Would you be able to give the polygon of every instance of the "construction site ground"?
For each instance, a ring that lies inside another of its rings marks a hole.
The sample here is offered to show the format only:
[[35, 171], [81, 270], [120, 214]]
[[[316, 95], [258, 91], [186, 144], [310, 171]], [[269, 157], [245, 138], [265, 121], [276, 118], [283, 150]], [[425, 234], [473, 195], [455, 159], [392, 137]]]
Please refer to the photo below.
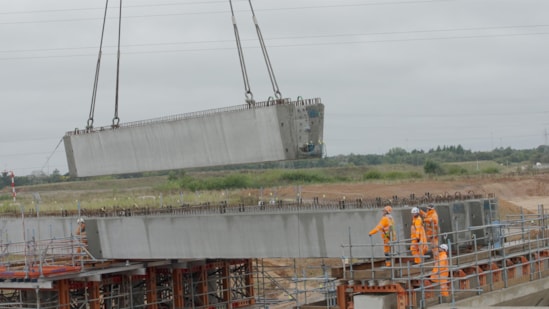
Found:
[[538, 204], [549, 206], [549, 172], [532, 175], [506, 176], [479, 176], [464, 178], [446, 178], [426, 180], [417, 180], [393, 182], [376, 182], [329, 184], [311, 185], [302, 186], [302, 193], [304, 198], [311, 196], [324, 197], [328, 199], [346, 199], [353, 200], [359, 198], [372, 198], [376, 197], [389, 198], [396, 195], [400, 198], [409, 198], [410, 194], [421, 196], [428, 192], [437, 195], [446, 193], [452, 195], [458, 193], [465, 194], [471, 191], [477, 194], [495, 194], [500, 206], [500, 215], [504, 216], [509, 213], [519, 213], [521, 206], [524, 210], [537, 211]]

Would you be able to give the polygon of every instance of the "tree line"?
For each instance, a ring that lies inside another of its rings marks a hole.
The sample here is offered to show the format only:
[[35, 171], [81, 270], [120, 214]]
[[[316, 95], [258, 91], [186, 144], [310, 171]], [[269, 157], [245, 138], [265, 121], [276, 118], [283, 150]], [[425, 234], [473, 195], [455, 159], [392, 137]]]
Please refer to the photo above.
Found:
[[[405, 164], [415, 166], [422, 166], [426, 174], [438, 174], [443, 173], [442, 164], [475, 161], [493, 161], [503, 165], [519, 164], [528, 164], [532, 166], [537, 163], [549, 164], [549, 146], [543, 145], [533, 149], [518, 150], [510, 148], [497, 148], [491, 151], [473, 151], [464, 149], [460, 144], [456, 146], [439, 146], [427, 151], [414, 149], [411, 152], [399, 147], [392, 148], [386, 154], [354, 154], [331, 156], [327, 156], [317, 159], [249, 164], [192, 169], [192, 171], [211, 171], [257, 169], [293, 169], [359, 166], [373, 166], [387, 164]], [[21, 186], [70, 181], [84, 181], [91, 178], [82, 178], [74, 179], [67, 174], [63, 175], [56, 169], [49, 175], [42, 172], [37, 172], [27, 176], [15, 176], [16, 186]], [[159, 172], [137, 173], [112, 176], [119, 179], [163, 175], [174, 175], [182, 171], [163, 171]], [[11, 186], [11, 178], [9, 172], [5, 171], [0, 174], [0, 190]]]

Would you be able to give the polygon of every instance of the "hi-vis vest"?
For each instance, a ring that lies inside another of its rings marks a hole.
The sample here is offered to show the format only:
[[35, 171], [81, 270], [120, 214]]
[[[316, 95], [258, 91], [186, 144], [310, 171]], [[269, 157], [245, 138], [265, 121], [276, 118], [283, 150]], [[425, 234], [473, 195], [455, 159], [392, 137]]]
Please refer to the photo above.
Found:
[[384, 236], [388, 239], [393, 241], [396, 240], [396, 236], [394, 226], [394, 221], [393, 217], [389, 214], [386, 215], [386, 216], [389, 222], [388, 226], [384, 227], [383, 230]]

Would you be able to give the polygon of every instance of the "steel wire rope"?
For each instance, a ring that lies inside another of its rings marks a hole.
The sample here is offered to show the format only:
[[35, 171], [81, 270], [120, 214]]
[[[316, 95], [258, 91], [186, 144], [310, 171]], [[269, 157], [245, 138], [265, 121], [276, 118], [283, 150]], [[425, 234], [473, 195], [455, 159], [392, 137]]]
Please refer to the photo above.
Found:
[[[88, 8], [77, 8], [55, 9], [36, 10], [22, 11], [10, 11], [0, 12], [0, 15], [27, 14], [42, 13], [64, 12], [85, 11], [89, 11], [101, 9], [103, 8], [86, 7]], [[126, 8], [145, 8], [156, 7], [177, 6], [181, 6], [202, 4], [223, 3], [225, 0], [218, 0], [216, 1], [196, 1], [181, 3], [164, 3], [154, 4], [146, 5], [148, 4], [136, 5], [126, 5]]]
[[93, 129], [94, 114], [97, 95], [98, 83], [101, 61], [103, 41], [104, 41], [104, 35], [107, 16], [108, 4], [109, 0], [106, 0], [102, 28], [100, 39], [100, 43], [97, 62], [96, 65], [96, 69], [93, 87], [92, 93], [92, 97], [89, 116], [86, 126], [86, 129], [89, 130]]
[[57, 145], [47, 158], [44, 164], [42, 165], [41, 170], [43, 171], [46, 166], [49, 162], [59, 147], [63, 140], [63, 138], [61, 138], [58, 143]]
[[245, 91], [245, 100], [248, 105], [254, 105], [255, 103], [253, 98], [253, 94], [251, 91], [250, 85], [245, 63], [243, 51], [240, 38], [233, 7], [232, 0], [229, 0], [233, 26], [239, 59], [243, 78]]
[[112, 120], [112, 127], [114, 128], [119, 126], [120, 119], [118, 116], [119, 94], [119, 87], [120, 65], [120, 51], [121, 31], [122, 9], [122, 0], [120, 0], [118, 27], [118, 35], [117, 54], [117, 58], [116, 79], [115, 102], [115, 106], [114, 117]]
[[253, 19], [260, 44], [269, 75], [275, 96], [278, 100], [282, 98], [282, 94], [280, 92], [276, 79], [272, 66], [267, 50], [261, 31], [259, 25], [251, 0], [248, 0]]
[[[357, 3], [345, 4], [341, 4], [341, 0], [337, 0], [338, 4], [318, 5], [312, 5], [292, 7], [272, 8], [259, 9], [258, 11], [268, 11], [291, 10], [312, 9], [356, 7], [371, 6], [399, 5], [420, 4], [433, 3], [438, 4], [444, 2], [466, 2], [462, 0], [422, 0], [400, 1], [392, 1]], [[166, 3], [134, 5], [125, 6], [127, 8], [146, 8], [157, 7], [180, 6], [222, 3], [226, 0], [219, 0], [217, 1], [194, 1], [182, 3]], [[87, 11], [98, 10], [99, 8], [88, 7], [88, 8], [51, 9], [41, 10], [17, 11], [8, 11], [0, 12], [0, 15], [29, 14], [40, 13], [66, 12], [75, 11]], [[215, 11], [212, 13], [226, 13], [226, 11]], [[192, 13], [182, 13], [186, 15], [189, 14], [191, 15], [196, 13], [190, 12]], [[199, 14], [205, 13], [209, 12], [199, 12]]]
[[[495, 30], [502, 29], [527, 28], [549, 27], [549, 24], [542, 24], [538, 25], [525, 25], [503, 26], [475, 27], [457, 28], [435, 29], [400, 31], [370, 32], [372, 33], [350, 33], [328, 34], [310, 35], [270, 37], [268, 41], [281, 40], [308, 39], [323, 38], [334, 38], [349, 37], [366, 36], [391, 35], [425, 33], [446, 32]], [[234, 40], [202, 40], [200, 41], [175, 42], [155, 43], [127, 44], [123, 45], [125, 47], [140, 47], [161, 46], [180, 45], [203, 44], [222, 43], [231, 42]], [[30, 49], [0, 50], [0, 54], [13, 53], [20, 53], [43, 52], [53, 51], [76, 50], [84, 50], [96, 47], [84, 46], [82, 47], [46, 48]], [[509, 36], [513, 35], [527, 35], [530, 33], [524, 33], [520, 34], [508, 34]], [[113, 45], [107, 45], [103, 47], [111, 48], [116, 47]], [[251, 41], [256, 39], [241, 39], [241, 41]]]
[[[328, 42], [316, 43], [285, 44], [271, 45], [271, 48], [303, 47], [341, 45], [381, 43], [402, 42], [427, 41], [452, 40], [461, 39], [479, 39], [486, 38], [509, 37], [534, 36], [541, 35], [548, 35], [549, 32], [535, 32], [533, 33], [511, 34], [470, 35], [466, 36], [450, 36], [442, 37], [422, 38], [400, 39], [367, 40], [359, 41]], [[205, 48], [183, 49], [147, 51], [126, 52], [126, 55], [149, 54], [186, 52], [209, 51], [213, 51], [228, 50], [233, 49], [228, 47], [219, 47], [217, 48]], [[0, 61], [9, 60], [38, 59], [58, 58], [75, 57], [87, 57], [92, 56], [89, 54], [69, 54], [65, 55], [35, 56], [5, 57], [0, 57]], [[246, 47], [250, 49], [254, 47]], [[112, 53], [104, 53], [109, 55]]]
[[[358, 7], [377, 5], [401, 5], [429, 3], [459, 1], [461, 0], [427, 0], [423, 1], [402, 1], [387, 3], [383, 3], [379, 2], [375, 3], [355, 4], [345, 4], [343, 5], [339, 4], [335, 5], [315, 6], [287, 7], [261, 9], [257, 11], [273, 11], [296, 10], [323, 9]], [[221, 14], [225, 14], [226, 10], [221, 10], [217, 11], [206, 11], [192, 12], [178, 13], [156, 14], [151, 14], [128, 16], [125, 17], [126, 19], [131, 18], [161, 17], [172, 16], [195, 15]], [[38, 23], [61, 22], [94, 20], [97, 18], [80, 18], [76, 19], [52, 20], [12, 22], [0, 22], [0, 24], [17, 24]], [[9, 13], [7, 11], [3, 14]]]

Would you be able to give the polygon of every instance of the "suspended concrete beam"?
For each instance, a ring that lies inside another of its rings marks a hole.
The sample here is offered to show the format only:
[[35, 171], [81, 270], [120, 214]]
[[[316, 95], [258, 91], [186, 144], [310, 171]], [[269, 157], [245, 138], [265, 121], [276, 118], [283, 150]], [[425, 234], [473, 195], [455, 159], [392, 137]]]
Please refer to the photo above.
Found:
[[245, 105], [180, 115], [157, 119], [121, 124], [115, 127], [105, 127], [67, 132], [64, 141], [70, 176], [81, 177], [179, 169], [279, 161], [322, 157], [323, 147], [324, 106], [319, 99], [297, 100], [281, 99], [264, 102], [259, 102], [254, 105]]

